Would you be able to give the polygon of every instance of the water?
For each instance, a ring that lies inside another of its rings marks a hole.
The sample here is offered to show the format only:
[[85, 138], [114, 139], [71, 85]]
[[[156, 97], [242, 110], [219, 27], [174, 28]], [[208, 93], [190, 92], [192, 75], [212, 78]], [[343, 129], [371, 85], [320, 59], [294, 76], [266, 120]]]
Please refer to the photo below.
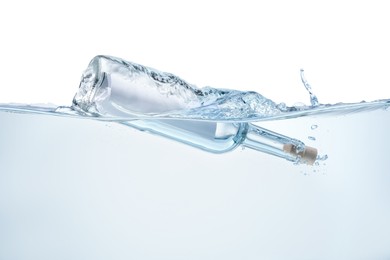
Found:
[[[205, 152], [153, 135], [146, 134], [114, 122], [78, 119], [67, 117], [0, 112], [0, 259], [109, 259], [184, 259], [250, 259], [387, 259], [389, 255], [390, 213], [390, 166], [387, 149], [390, 145], [388, 134], [390, 119], [386, 110], [377, 110], [334, 116], [305, 116], [283, 120], [261, 122], [262, 127], [294, 137], [328, 155], [328, 159], [312, 166], [300, 165], [248, 149], [217, 155]], [[307, 139], [308, 135], [316, 137], [315, 141]], [[315, 130], [310, 130], [313, 124], [319, 125]]]
[[[115, 107], [108, 113], [104, 113], [107, 103], [89, 102], [87, 98], [71, 106], [7, 104], [1, 106], [0, 117], [0, 233], [0, 259], [58, 259], [59, 255], [66, 259], [157, 259], [240, 259], [385, 259], [389, 257], [390, 209], [389, 205], [390, 167], [386, 148], [390, 146], [388, 135], [390, 120], [387, 100], [349, 104], [322, 104], [292, 107], [275, 103], [253, 92], [215, 91], [205, 104], [190, 88], [180, 91], [183, 96], [172, 105], [160, 104], [156, 112], [149, 106], [143, 111], [130, 111], [130, 107]], [[314, 165], [295, 165], [290, 162], [248, 149], [236, 151], [217, 156], [153, 135], [148, 135], [123, 125], [131, 122], [148, 122], [159, 125], [166, 120], [181, 122], [181, 128], [190, 127], [191, 137], [195, 128], [188, 126], [194, 123], [202, 136], [207, 136], [209, 127], [221, 123], [229, 125], [247, 123], [305, 142], [305, 146], [315, 147], [320, 152]], [[105, 93], [99, 93], [100, 101], [104, 100]], [[250, 112], [240, 110], [247, 105]]]
[[[207, 87], [201, 89], [186, 82], [173, 74], [158, 71], [144, 66], [108, 56], [97, 56], [90, 63], [82, 77], [79, 89], [75, 96], [71, 107], [3, 106], [2, 110], [81, 117], [112, 121], [163, 136], [209, 152], [222, 153], [232, 150], [239, 145], [280, 157], [296, 163], [303, 163], [312, 164], [325, 156], [318, 155], [318, 149], [307, 146], [302, 141], [266, 129], [251, 123], [260, 121], [292, 118], [302, 116], [311, 116], [320, 114], [343, 113], [382, 108], [387, 108], [390, 100], [383, 100], [367, 103], [354, 104], [320, 105], [301, 69], [301, 79], [310, 96], [311, 106], [299, 106], [287, 107], [284, 103], [278, 104], [256, 92], [251, 91], [247, 92]], [[316, 140], [311, 135], [308, 140]]]

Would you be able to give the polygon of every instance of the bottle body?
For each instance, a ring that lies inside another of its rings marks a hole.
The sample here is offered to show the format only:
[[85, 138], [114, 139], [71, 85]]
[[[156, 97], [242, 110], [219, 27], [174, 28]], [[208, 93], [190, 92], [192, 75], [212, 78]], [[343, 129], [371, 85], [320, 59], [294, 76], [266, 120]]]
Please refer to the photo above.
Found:
[[[93, 115], [120, 118], [135, 118], [139, 116], [155, 116], [168, 115], [173, 111], [192, 109], [202, 106], [207, 100], [206, 94], [194, 86], [171, 74], [157, 71], [141, 65], [131, 63], [115, 58], [103, 56], [97, 56], [91, 62], [82, 79], [79, 90], [73, 101], [73, 108]], [[124, 120], [119, 122], [139, 130], [150, 132], [213, 153], [222, 153], [232, 150], [240, 145], [259, 151], [267, 153], [293, 161], [312, 164], [315, 160], [317, 153], [315, 149], [307, 150], [305, 145], [298, 140], [281, 135], [246, 122], [226, 122], [178, 119], [161, 119], [149, 117], [141, 120]]]
[[133, 63], [127, 62], [117, 58], [106, 56], [96, 56], [90, 63], [83, 75], [81, 80], [79, 89], [73, 100], [73, 106], [83, 111], [102, 116], [110, 115], [128, 117], [134, 115], [147, 115], [151, 116], [156, 115], [168, 114], [174, 111], [188, 109], [201, 106], [202, 102], [203, 94], [201, 90], [179, 78], [171, 74], [157, 71], [147, 67]]
[[245, 139], [246, 133], [248, 127], [248, 123], [223, 123], [202, 121], [186, 120], [166, 120], [137, 120], [125, 122], [122, 122], [122, 124], [144, 131], [159, 135], [203, 150], [208, 152], [217, 153], [222, 153], [230, 151], [234, 149], [241, 144], [242, 144]]
[[[121, 117], [129, 117], [143, 115], [160, 115], [179, 110], [200, 106], [199, 89], [170, 74], [156, 71], [138, 64], [120, 62], [117, 58], [98, 56], [92, 60], [82, 79], [79, 90], [74, 99], [73, 104], [84, 111], [100, 116]], [[121, 123], [143, 131], [154, 133], [213, 153], [222, 153], [232, 150], [241, 143], [245, 135], [248, 123], [233, 123], [172, 119], [140, 120], [122, 121]]]

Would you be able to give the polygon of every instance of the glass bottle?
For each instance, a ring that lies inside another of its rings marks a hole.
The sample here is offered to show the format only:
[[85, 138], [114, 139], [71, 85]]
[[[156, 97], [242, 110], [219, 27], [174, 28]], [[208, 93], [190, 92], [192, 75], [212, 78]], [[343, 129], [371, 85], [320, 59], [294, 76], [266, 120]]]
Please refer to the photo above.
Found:
[[[306, 146], [303, 142], [268, 130], [247, 122], [232, 122], [180, 119], [168, 118], [162, 119], [161, 115], [168, 115], [172, 112], [200, 107], [205, 102], [206, 94], [194, 86], [189, 84], [172, 74], [162, 72], [140, 65], [109, 56], [96, 56], [90, 63], [81, 80], [80, 87], [74, 98], [72, 107], [80, 112], [95, 116], [100, 116], [114, 118], [123, 124], [140, 130], [163, 136], [212, 153], [222, 153], [230, 151], [241, 145], [259, 151], [300, 163], [313, 164], [317, 157], [317, 149]], [[216, 89], [216, 95], [222, 95], [218, 93]], [[143, 119], [129, 120], [135, 118]]]

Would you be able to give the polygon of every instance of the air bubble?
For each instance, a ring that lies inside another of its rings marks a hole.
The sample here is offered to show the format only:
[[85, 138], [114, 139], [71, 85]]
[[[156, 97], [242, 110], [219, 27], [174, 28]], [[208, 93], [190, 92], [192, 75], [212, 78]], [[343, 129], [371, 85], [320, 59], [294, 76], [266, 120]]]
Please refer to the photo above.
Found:
[[320, 155], [317, 156], [317, 161], [324, 161], [328, 159], [328, 155], [326, 154], [322, 156]]

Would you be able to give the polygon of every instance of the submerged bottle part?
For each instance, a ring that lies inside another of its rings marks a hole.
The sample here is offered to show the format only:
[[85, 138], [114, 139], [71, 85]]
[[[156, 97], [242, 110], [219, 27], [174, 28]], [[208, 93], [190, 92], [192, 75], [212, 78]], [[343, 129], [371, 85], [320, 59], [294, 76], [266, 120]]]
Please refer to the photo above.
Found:
[[[108, 56], [97, 56], [92, 61], [83, 75], [78, 93], [74, 97], [72, 108], [87, 114], [102, 117], [115, 117], [128, 118], [137, 115], [165, 115], [179, 111], [194, 111], [209, 105], [221, 104], [220, 100], [226, 103], [232, 102], [229, 97], [235, 100], [233, 93], [238, 93], [244, 96], [248, 93], [252, 96], [262, 97], [263, 110], [270, 111], [275, 104], [256, 93], [213, 89], [212, 88], [200, 89], [171, 74], [163, 72]], [[241, 122], [226, 122], [174, 119], [152, 119], [121, 121], [121, 123], [143, 131], [147, 131], [156, 134], [214, 153], [223, 153], [233, 150], [239, 145], [280, 157], [295, 162], [313, 164], [317, 157], [317, 149], [305, 146], [303, 142], [262, 128], [249, 123]], [[247, 105], [244, 99], [243, 104]]]

